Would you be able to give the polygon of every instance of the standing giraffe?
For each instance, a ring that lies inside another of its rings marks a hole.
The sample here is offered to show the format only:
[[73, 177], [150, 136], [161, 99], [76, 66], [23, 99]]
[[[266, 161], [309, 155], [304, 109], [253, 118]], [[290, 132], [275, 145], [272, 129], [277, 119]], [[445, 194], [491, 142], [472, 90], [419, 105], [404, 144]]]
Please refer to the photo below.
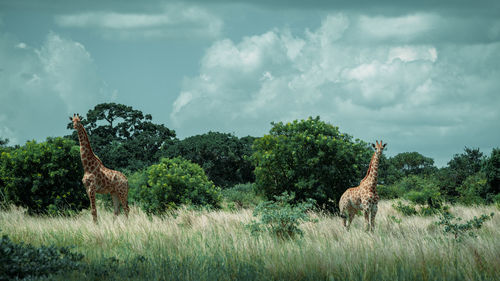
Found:
[[339, 203], [340, 212], [343, 220], [343, 224], [348, 230], [357, 211], [360, 210], [364, 212], [366, 229], [368, 231], [374, 231], [375, 216], [377, 212], [377, 204], [379, 200], [379, 197], [376, 190], [377, 182], [379, 159], [386, 144], [382, 144], [382, 141], [376, 141], [376, 145], [372, 144], [375, 151], [373, 155], [365, 178], [360, 182], [359, 186], [347, 189], [341, 197]]
[[84, 170], [83, 183], [86, 188], [90, 200], [92, 212], [93, 220], [97, 224], [97, 213], [95, 201], [96, 192], [103, 194], [111, 194], [113, 201], [115, 217], [119, 215], [119, 204], [121, 204], [127, 217], [128, 217], [129, 208], [127, 203], [128, 189], [128, 181], [125, 175], [118, 171], [112, 170], [105, 167], [100, 159], [93, 153], [88, 136], [81, 122], [80, 116], [75, 113], [73, 117], [69, 117], [73, 124], [74, 129], [77, 130], [80, 146], [80, 151], [81, 159]]

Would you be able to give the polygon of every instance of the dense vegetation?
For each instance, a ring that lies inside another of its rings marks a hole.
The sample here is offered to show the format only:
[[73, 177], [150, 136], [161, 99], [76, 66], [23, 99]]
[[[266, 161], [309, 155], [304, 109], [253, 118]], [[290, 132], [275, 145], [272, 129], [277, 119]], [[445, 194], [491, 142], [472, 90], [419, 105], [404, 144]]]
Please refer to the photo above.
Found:
[[[48, 244], [57, 248], [73, 245], [71, 253], [84, 255], [77, 270], [71, 270], [73, 259], [63, 260], [58, 251], [46, 253], [55, 260], [49, 264], [61, 264], [62, 270], [53, 269], [53, 274], [40, 280], [485, 280], [498, 280], [500, 259], [500, 215], [487, 220], [481, 215], [499, 211], [493, 206], [478, 206], [474, 207], [454, 206], [449, 211], [462, 220], [437, 216], [422, 217], [418, 216], [402, 217], [391, 206], [392, 202], [383, 200], [380, 204], [374, 234], [363, 231], [363, 219], [355, 219], [350, 232], [341, 227], [341, 218], [320, 213], [308, 213], [312, 221], [298, 225], [302, 234], [296, 235], [294, 239], [282, 239], [273, 232], [260, 231], [256, 237], [247, 226], [254, 220], [262, 223], [261, 228], [270, 227], [275, 220], [263, 221], [261, 215], [256, 218], [248, 208], [234, 212], [207, 210], [180, 209], [164, 216], [149, 216], [133, 205], [128, 220], [121, 217], [115, 220], [112, 211], [101, 211], [99, 226], [94, 226], [89, 211], [75, 219], [64, 217], [35, 217], [26, 215], [23, 211], [15, 208], [0, 213], [1, 234], [7, 234], [15, 245], [21, 241], [37, 248]], [[3, 266], [10, 268], [9, 276], [13, 276], [18, 264], [7, 256], [0, 264], [0, 273]], [[45, 265], [37, 259], [34, 259], [32, 264]], [[270, 215], [274, 205], [264, 211]], [[22, 270], [23, 277], [29, 273]], [[471, 231], [478, 237], [470, 236]]]
[[[366, 172], [372, 151], [366, 143], [340, 131], [337, 127], [324, 122], [318, 117], [284, 123], [273, 123], [269, 133], [261, 137], [237, 137], [228, 133], [210, 132], [180, 140], [175, 137], [175, 132], [163, 125], [152, 123], [152, 116], [125, 105], [105, 102], [89, 110], [82, 122], [87, 130], [95, 152], [108, 167], [123, 171], [129, 176], [131, 184], [131, 200], [138, 203], [149, 211], [161, 211], [189, 203], [220, 207], [220, 194], [206, 197], [207, 190], [227, 189], [230, 195], [233, 186], [255, 182], [251, 189], [256, 197], [272, 200], [284, 192], [293, 194], [295, 204], [310, 199], [315, 199], [316, 206], [335, 213], [339, 197], [346, 188], [356, 185]], [[465, 147], [463, 152], [455, 155], [444, 168], [437, 168], [432, 159], [417, 152], [403, 152], [391, 157], [382, 156], [380, 164], [379, 192], [382, 198], [391, 199], [397, 198], [409, 200], [413, 205], [440, 210], [445, 203], [478, 204], [487, 204], [500, 201], [500, 149], [496, 147], [488, 157], [476, 148]], [[25, 207], [32, 213], [47, 213], [52, 214], [78, 212], [87, 205], [84, 189], [81, 182], [82, 170], [79, 159], [77, 135], [73, 132], [65, 138], [50, 138], [41, 143], [30, 141], [21, 146], [8, 146], [8, 140], [0, 138], [0, 199], [4, 205], [12, 204]], [[178, 165], [172, 178], [157, 180], [153, 173], [168, 162]], [[144, 200], [157, 199], [146, 204]], [[189, 190], [190, 195], [180, 196]], [[168, 188], [158, 187], [165, 184]], [[68, 128], [74, 131], [69, 123]]]
[[[100, 197], [98, 202], [104, 216], [98, 227], [91, 224], [87, 208], [89, 204], [83, 185], [78, 140], [75, 132], [65, 137], [52, 137], [43, 142], [29, 141], [22, 145], [9, 146], [8, 140], [0, 137], [0, 224], [4, 233], [0, 246], [2, 257], [0, 280], [15, 277], [96, 280], [101, 278], [161, 280], [166, 274], [179, 279], [207, 280], [214, 279], [308, 280], [329, 279], [393, 279], [395, 273], [403, 279], [464, 279], [487, 280], [498, 275], [498, 217], [491, 212], [500, 206], [500, 148], [493, 149], [490, 155], [485, 155], [477, 148], [465, 147], [463, 152], [455, 154], [445, 167], [435, 167], [433, 159], [416, 152], [403, 152], [391, 157], [381, 156], [378, 191], [384, 202], [375, 236], [354, 230], [346, 234], [336, 216], [338, 199], [347, 187], [356, 186], [366, 173], [372, 152], [368, 143], [353, 137], [319, 118], [273, 123], [269, 134], [259, 137], [238, 137], [228, 133], [210, 132], [178, 140], [174, 131], [161, 124], [153, 123], [151, 115], [121, 104], [106, 103], [89, 110], [82, 122], [87, 131], [95, 152], [107, 167], [123, 171], [130, 181], [129, 201], [133, 211], [129, 222], [112, 222], [109, 197]], [[50, 262], [39, 261], [33, 253], [43, 253]], [[378, 269], [364, 267], [359, 261], [378, 265]], [[33, 265], [27, 269], [18, 265], [25, 262]], [[470, 240], [476, 236], [481, 236], [481, 242]], [[409, 240], [417, 244], [403, 247]], [[78, 264], [81, 276], [73, 270]], [[76, 246], [76, 252], [70, 251], [69, 246]], [[463, 256], [472, 250], [473, 257]], [[413, 267], [422, 261], [420, 268]]]
[[318, 206], [335, 212], [339, 198], [347, 187], [355, 186], [367, 169], [371, 154], [367, 144], [359, 140], [353, 141], [351, 136], [341, 133], [338, 128], [322, 121], [317, 117], [285, 124], [281, 122], [274, 123], [269, 135], [264, 136], [254, 142], [254, 152], [251, 158], [255, 166], [256, 186], [270, 199], [286, 191], [294, 193], [296, 200], [303, 201], [309, 198], [315, 200]]

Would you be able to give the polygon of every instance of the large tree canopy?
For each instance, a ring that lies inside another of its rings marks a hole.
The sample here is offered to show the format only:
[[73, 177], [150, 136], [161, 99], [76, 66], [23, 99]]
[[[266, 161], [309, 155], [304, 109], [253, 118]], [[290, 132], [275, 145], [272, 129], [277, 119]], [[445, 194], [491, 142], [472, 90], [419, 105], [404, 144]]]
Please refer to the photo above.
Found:
[[417, 152], [404, 152], [398, 154], [393, 157], [387, 158], [384, 156], [382, 157], [380, 167], [381, 173], [380, 182], [384, 184], [392, 184], [400, 180], [404, 177], [412, 175], [429, 175], [438, 170], [434, 165], [434, 161], [432, 158], [426, 157], [421, 154]]
[[226, 187], [241, 183], [254, 182], [253, 170], [253, 166], [247, 158], [252, 153], [251, 146], [255, 138], [249, 136], [240, 139], [234, 135], [216, 132], [210, 132], [208, 133], [189, 137], [176, 142], [165, 149], [165, 155], [171, 158], [180, 156], [200, 165], [205, 171], [209, 179], [213, 181], [217, 186]]
[[319, 206], [332, 211], [336, 211], [340, 196], [347, 188], [357, 185], [366, 172], [372, 152], [367, 144], [359, 140], [353, 140], [351, 136], [341, 133], [337, 127], [322, 121], [318, 117], [287, 123], [272, 123], [273, 126], [269, 134], [255, 141], [252, 159], [255, 166], [256, 184], [270, 199], [287, 191], [295, 193], [296, 200], [305, 200], [310, 197], [315, 200]]
[[[162, 147], [166, 144], [172, 142], [175, 137], [175, 132], [160, 124], [153, 124], [151, 114], [144, 114], [140, 111], [126, 105], [113, 103], [103, 103], [96, 105], [93, 110], [89, 110], [82, 122], [89, 136], [92, 147], [94, 151], [100, 158], [106, 166], [115, 169], [121, 169], [136, 170], [158, 162], [160, 157], [159, 152]], [[78, 141], [77, 132], [73, 132], [73, 138]], [[72, 124], [68, 124], [68, 128], [73, 129]]]

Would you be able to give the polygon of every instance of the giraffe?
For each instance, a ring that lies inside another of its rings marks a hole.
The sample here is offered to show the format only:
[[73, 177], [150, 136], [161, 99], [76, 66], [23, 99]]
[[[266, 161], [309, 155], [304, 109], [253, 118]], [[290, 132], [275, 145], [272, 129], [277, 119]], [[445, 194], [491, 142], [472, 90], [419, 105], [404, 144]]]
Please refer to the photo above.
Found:
[[376, 190], [377, 182], [379, 159], [383, 150], [387, 144], [382, 144], [382, 141], [376, 141], [376, 144], [372, 144], [375, 151], [371, 159], [368, 170], [366, 175], [360, 183], [359, 186], [347, 189], [340, 198], [339, 205], [341, 216], [343, 220], [343, 224], [348, 230], [357, 211], [360, 210], [364, 212], [366, 229], [368, 231], [374, 231], [375, 216], [377, 212], [377, 204], [379, 200], [379, 197]]
[[88, 136], [85, 129], [81, 123], [81, 119], [78, 114], [74, 114], [73, 117], [69, 117], [73, 124], [74, 129], [77, 131], [80, 145], [80, 151], [81, 159], [84, 171], [84, 175], [82, 181], [85, 187], [90, 200], [92, 214], [94, 223], [97, 223], [97, 213], [95, 201], [95, 197], [96, 193], [107, 194], [111, 194], [113, 201], [115, 218], [120, 212], [119, 206], [121, 202], [125, 214], [128, 218], [129, 209], [127, 201], [128, 191], [128, 181], [125, 175], [118, 171], [112, 170], [105, 167], [100, 159], [93, 153]]

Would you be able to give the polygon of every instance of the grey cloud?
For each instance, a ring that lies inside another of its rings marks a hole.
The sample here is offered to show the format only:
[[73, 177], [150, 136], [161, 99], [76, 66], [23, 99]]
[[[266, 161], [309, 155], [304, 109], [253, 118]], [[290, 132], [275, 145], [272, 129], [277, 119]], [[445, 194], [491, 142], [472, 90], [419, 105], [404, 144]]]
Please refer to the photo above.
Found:
[[[187, 124], [198, 124], [207, 129], [229, 131], [235, 127], [240, 134], [263, 134], [268, 130], [270, 121], [287, 121], [319, 115], [357, 137], [369, 140], [383, 136], [401, 148], [403, 143], [410, 142], [429, 143], [423, 153], [432, 157], [436, 156], [432, 143], [437, 146], [469, 139], [468, 131], [490, 132], [499, 116], [500, 100], [497, 96], [500, 68], [495, 62], [500, 60], [500, 43], [488, 43], [460, 44], [456, 41], [437, 45], [393, 42], [392, 36], [399, 37], [398, 31], [387, 30], [376, 44], [367, 45], [344, 40], [345, 37], [366, 32], [367, 27], [360, 27], [357, 21], [360, 17], [337, 14], [326, 17], [318, 29], [305, 32], [303, 36], [295, 36], [288, 31], [276, 29], [257, 36], [248, 37], [237, 43], [227, 40], [216, 42], [207, 51], [201, 64], [199, 76], [188, 78], [174, 106], [171, 116], [181, 134], [186, 133]], [[409, 38], [418, 37], [420, 33], [431, 29], [423, 22], [423, 27], [414, 27], [408, 33]], [[446, 149], [450, 155], [459, 152], [464, 144], [450, 145]], [[418, 16], [409, 21], [420, 23]], [[440, 164], [445, 164], [443, 159], [437, 159]], [[392, 19], [376, 19], [382, 22]], [[396, 21], [402, 20], [398, 17], [391, 20]], [[375, 25], [374, 29], [383, 27]]]
[[59, 26], [69, 28], [85, 28], [94, 29], [104, 37], [112, 39], [178, 38], [211, 38], [219, 36], [223, 25], [223, 21], [203, 8], [196, 6], [191, 6], [180, 4], [165, 4], [157, 11], [149, 13], [130, 13], [94, 11], [60, 15], [55, 17], [55, 21]]
[[0, 33], [0, 60], [5, 71], [0, 76], [0, 85], [2, 89], [0, 96], [0, 137], [6, 137], [10, 139], [12, 144], [20, 143], [32, 139], [42, 140], [48, 136], [67, 135], [66, 125], [67, 117], [70, 112], [78, 111], [82, 112], [98, 101], [104, 101], [110, 97], [105, 85], [99, 78], [93, 60], [82, 44], [61, 37], [54, 33], [48, 34], [44, 43], [39, 47], [24, 46], [26, 48], [17, 48], [20, 42], [14, 37], [7, 34]]

